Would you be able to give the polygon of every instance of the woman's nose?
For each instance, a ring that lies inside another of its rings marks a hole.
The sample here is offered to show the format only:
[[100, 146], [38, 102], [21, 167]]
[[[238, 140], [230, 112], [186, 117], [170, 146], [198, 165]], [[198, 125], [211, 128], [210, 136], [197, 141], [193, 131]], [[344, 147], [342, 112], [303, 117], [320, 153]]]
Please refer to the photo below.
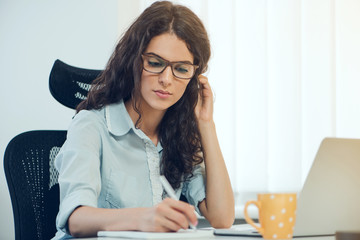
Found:
[[167, 66], [161, 74], [160, 72], [159, 78], [159, 82], [165, 86], [169, 85], [169, 83], [170, 85], [173, 79], [173, 75], [172, 71], [171, 66]]

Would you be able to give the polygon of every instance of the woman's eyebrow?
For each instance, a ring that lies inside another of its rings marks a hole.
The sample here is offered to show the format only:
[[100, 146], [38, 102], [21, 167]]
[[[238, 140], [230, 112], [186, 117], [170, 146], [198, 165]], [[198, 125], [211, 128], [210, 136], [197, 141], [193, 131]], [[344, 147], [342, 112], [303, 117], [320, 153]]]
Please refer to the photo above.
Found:
[[[163, 60], [167, 61], [169, 60], [167, 60], [155, 53], [151, 52], [147, 52], [146, 54], [150, 54], [155, 56]], [[193, 65], [193, 63], [187, 60], [183, 60], [185, 61], [168, 61], [172, 63], [174, 62], [185, 63]]]

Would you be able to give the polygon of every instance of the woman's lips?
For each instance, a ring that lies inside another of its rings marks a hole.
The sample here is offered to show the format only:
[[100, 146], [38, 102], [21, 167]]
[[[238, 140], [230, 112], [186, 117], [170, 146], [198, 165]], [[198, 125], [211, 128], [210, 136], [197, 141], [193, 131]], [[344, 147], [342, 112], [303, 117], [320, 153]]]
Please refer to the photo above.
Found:
[[172, 94], [168, 92], [167, 91], [159, 90], [154, 90], [154, 91], [158, 97], [163, 98], [167, 98]]

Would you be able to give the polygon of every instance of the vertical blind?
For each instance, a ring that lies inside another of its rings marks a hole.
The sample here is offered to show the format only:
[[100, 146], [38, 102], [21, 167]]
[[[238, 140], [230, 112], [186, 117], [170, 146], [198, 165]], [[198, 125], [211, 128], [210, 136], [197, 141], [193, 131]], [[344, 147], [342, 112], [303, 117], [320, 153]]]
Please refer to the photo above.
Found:
[[[356, 0], [232, 0], [206, 0], [188, 1], [184, 0], [175, 2], [188, 6], [202, 19], [208, 30], [212, 46], [212, 56], [207, 74], [215, 95], [215, 104], [214, 115], [219, 139], [229, 172], [236, 197], [236, 205], [241, 206], [258, 192], [279, 191], [299, 191], [302, 187], [322, 139], [328, 137], [360, 138], [360, 1]], [[142, 0], [140, 5], [141, 11], [155, 1]]]

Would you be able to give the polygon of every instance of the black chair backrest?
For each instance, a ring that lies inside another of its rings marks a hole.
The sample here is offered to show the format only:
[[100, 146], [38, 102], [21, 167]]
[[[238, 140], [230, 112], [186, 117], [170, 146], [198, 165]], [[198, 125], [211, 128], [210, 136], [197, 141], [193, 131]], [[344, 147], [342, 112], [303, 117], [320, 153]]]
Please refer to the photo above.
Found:
[[52, 163], [66, 138], [66, 131], [56, 130], [51, 131], [41, 130], [22, 133], [13, 138], [8, 145], [5, 151], [4, 160], [4, 168], [10, 194], [13, 209], [15, 228], [15, 239], [18, 240], [46, 240], [51, 238], [56, 234], [55, 221], [59, 206], [59, 189], [57, 181], [58, 174]]
[[85, 99], [89, 90], [91, 86], [92, 81], [100, 75], [102, 71], [75, 67], [67, 64], [59, 60], [56, 60], [53, 65], [50, 75], [49, 80], [49, 85], [50, 91], [53, 97], [59, 102], [67, 107], [74, 109], [81, 101]]
[[[59, 208], [59, 186], [57, 182], [58, 174], [53, 165], [56, 156], [66, 139], [66, 131], [56, 130], [40, 130], [38, 131], [31, 131], [20, 134], [12, 139], [5, 150], [4, 161], [4, 169], [12, 204], [13, 210], [16, 240], [47, 240], [53, 237], [56, 232], [55, 221]], [[102, 73], [102, 70], [95, 70], [75, 67], [67, 64], [57, 59], [53, 65], [49, 78], [49, 88], [52, 95], [56, 100], [65, 106], [70, 108], [75, 109], [80, 102], [85, 99], [91, 86], [92, 81]]]

